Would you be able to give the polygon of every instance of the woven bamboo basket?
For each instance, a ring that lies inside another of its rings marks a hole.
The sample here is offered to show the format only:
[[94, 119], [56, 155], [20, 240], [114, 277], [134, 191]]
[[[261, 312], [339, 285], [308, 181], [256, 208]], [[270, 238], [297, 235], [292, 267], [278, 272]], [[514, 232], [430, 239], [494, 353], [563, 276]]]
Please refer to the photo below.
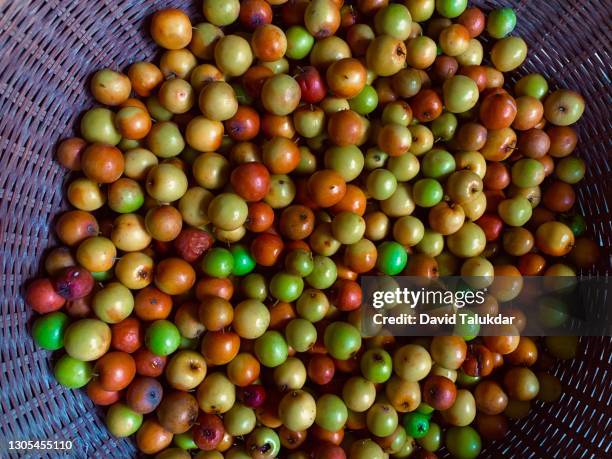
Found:
[[[0, 457], [24, 457], [7, 449], [9, 440], [73, 440], [74, 448], [66, 453], [31, 452], [26, 457], [134, 457], [138, 453], [130, 440], [112, 438], [105, 428], [102, 415], [82, 391], [65, 390], [53, 379], [51, 355], [35, 347], [29, 332], [31, 313], [23, 302], [23, 283], [37, 274], [44, 251], [54, 245], [51, 224], [55, 215], [66, 206], [63, 195], [66, 173], [53, 159], [56, 142], [73, 134], [79, 114], [94, 103], [86, 89], [89, 76], [102, 66], [123, 69], [132, 61], [153, 58], [157, 51], [147, 32], [147, 18], [159, 8], [174, 6], [187, 10], [193, 19], [201, 19], [200, 1], [186, 0], [0, 0], [0, 210], [1, 319], [0, 334]], [[609, 117], [611, 44], [609, 0], [481, 0], [472, 2], [486, 10], [500, 6], [514, 6], [519, 18], [516, 33], [526, 40], [530, 48], [528, 60], [516, 76], [535, 71], [545, 74], [553, 87], [567, 87], [580, 90], [587, 100], [587, 111], [578, 126], [580, 139], [578, 152], [588, 163], [587, 177], [577, 190], [580, 209], [589, 222], [589, 231], [603, 248], [603, 263], [591, 273], [610, 275], [610, 247], [612, 240], [612, 204], [610, 160], [612, 124]], [[610, 458], [612, 413], [612, 341], [608, 338], [582, 338], [579, 355], [575, 360], [559, 363], [554, 370], [564, 385], [564, 393], [557, 403], [544, 405], [536, 402], [529, 417], [513, 425], [510, 435], [503, 441], [487, 446], [482, 457], [550, 458]]]

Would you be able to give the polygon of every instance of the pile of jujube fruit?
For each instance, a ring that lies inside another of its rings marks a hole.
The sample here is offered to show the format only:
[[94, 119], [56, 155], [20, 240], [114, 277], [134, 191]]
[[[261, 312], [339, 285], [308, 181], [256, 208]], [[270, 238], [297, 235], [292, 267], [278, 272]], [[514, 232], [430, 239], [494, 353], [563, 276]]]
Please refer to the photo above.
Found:
[[[582, 117], [586, 103], [577, 92], [565, 89], [551, 91], [543, 75], [509, 76], [527, 57], [526, 41], [512, 34], [518, 18], [510, 7], [484, 12], [462, 0], [359, 0], [350, 4], [341, 0], [203, 0], [204, 21], [195, 23], [180, 9], [161, 9], [150, 18], [151, 37], [164, 50], [158, 63], [135, 61], [125, 72], [104, 68], [93, 75], [89, 89], [99, 105], [83, 113], [79, 136], [60, 142], [56, 159], [73, 173], [65, 196], [73, 208], [58, 216], [54, 230], [61, 245], [51, 250], [44, 260], [44, 274], [27, 285], [26, 301], [37, 314], [31, 332], [40, 348], [58, 352], [53, 371], [62, 386], [85, 389], [94, 404], [108, 407], [106, 420], [109, 431], [118, 438], [134, 435], [139, 451], [160, 458], [342, 459], [433, 458], [442, 447], [459, 459], [476, 458], [485, 443], [505, 439], [511, 420], [527, 417], [533, 403], [557, 401], [562, 391], [560, 381], [549, 373], [557, 359], [571, 359], [578, 351], [578, 337], [529, 338], [525, 336], [402, 338], [384, 334], [362, 336], [360, 275], [461, 276], [570, 276], [595, 265], [600, 253], [576, 207], [575, 185], [585, 176], [585, 161], [574, 154], [578, 136], [572, 125]], [[499, 311], [498, 299], [488, 294], [488, 313]], [[515, 316], [519, 333], [526, 318]]]

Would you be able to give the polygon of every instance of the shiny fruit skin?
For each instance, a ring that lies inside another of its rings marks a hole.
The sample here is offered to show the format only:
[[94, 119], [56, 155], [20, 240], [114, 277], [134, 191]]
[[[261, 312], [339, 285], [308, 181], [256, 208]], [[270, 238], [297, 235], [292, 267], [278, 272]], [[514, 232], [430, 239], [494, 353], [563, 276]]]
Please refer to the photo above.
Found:
[[350, 358], [353, 354], [357, 352], [361, 344], [361, 337], [358, 330], [350, 324], [342, 322], [334, 322], [326, 327], [324, 335], [324, 341], [327, 349], [331, 356], [338, 359], [343, 360]]
[[232, 332], [217, 331], [215, 332], [209, 331], [204, 336], [201, 343], [201, 351], [208, 365], [224, 365], [228, 363], [237, 355], [240, 344], [240, 338], [236, 333]]
[[256, 358], [251, 353], [239, 353], [228, 365], [227, 370], [228, 378], [236, 385], [242, 387], [248, 386], [254, 382], [259, 377], [260, 371], [260, 365]]
[[248, 204], [248, 216], [245, 225], [249, 231], [256, 233], [260, 233], [268, 230], [273, 223], [275, 217], [274, 212], [270, 205], [264, 202], [254, 202]]
[[277, 60], [283, 57], [287, 49], [287, 39], [284, 32], [277, 26], [270, 24], [262, 24], [257, 27], [254, 32], [251, 39], [251, 45], [255, 55], [260, 61], [269, 62]]
[[478, 100], [478, 86], [471, 78], [461, 75], [457, 75], [448, 79], [443, 85], [444, 101], [447, 110], [453, 113], [462, 113], [467, 111], [474, 107]]
[[526, 57], [528, 50], [525, 41], [519, 37], [509, 36], [496, 42], [491, 51], [491, 59], [496, 69], [502, 72], [508, 72], [514, 70], [522, 64]]
[[344, 110], [333, 113], [329, 117], [327, 131], [329, 139], [336, 145], [340, 146], [359, 145], [362, 143], [365, 130], [364, 120], [359, 114], [352, 110]]
[[542, 121], [544, 110], [542, 103], [533, 97], [525, 96], [516, 99], [517, 109], [517, 114], [512, 126], [516, 129], [522, 131], [534, 128], [537, 125]]
[[83, 115], [80, 125], [81, 136], [87, 141], [91, 143], [107, 144], [110, 146], [118, 144], [121, 139], [121, 135], [116, 128], [114, 122], [115, 114], [107, 108], [98, 107], [90, 110]]
[[106, 353], [110, 347], [111, 337], [111, 331], [107, 324], [97, 319], [81, 319], [71, 324], [66, 330], [64, 336], [64, 346], [69, 356], [84, 361], [91, 361], [96, 360]]
[[201, 90], [199, 97], [199, 107], [204, 116], [210, 120], [221, 121], [225, 121], [235, 116], [239, 107], [235, 92], [231, 85], [223, 81], [212, 81]]
[[392, 242], [388, 241], [381, 244], [378, 248], [377, 268], [382, 272], [388, 275], [396, 275], [402, 271], [406, 265], [408, 256], [405, 249], [401, 245], [396, 242]]
[[412, 143], [412, 135], [407, 127], [392, 123], [390, 123], [382, 127], [378, 133], [377, 144], [379, 148], [393, 157], [400, 156], [408, 152]]
[[256, 262], [260, 265], [265, 266], [273, 266], [279, 258], [284, 247], [283, 241], [279, 236], [268, 233], [262, 233], [253, 240], [250, 247], [251, 252], [255, 258]]
[[126, 388], [134, 378], [136, 371], [135, 363], [133, 357], [129, 354], [122, 352], [109, 352], [96, 362], [95, 370], [98, 375], [97, 378], [102, 389], [109, 391], [118, 391]]
[[547, 96], [544, 103], [544, 115], [548, 121], [557, 126], [568, 126], [577, 122], [583, 115], [585, 107], [585, 102], [582, 96], [578, 93], [574, 91], [562, 89], [554, 92]]
[[187, 15], [179, 9], [165, 9], [155, 13], [151, 22], [151, 34], [156, 43], [167, 49], [180, 49], [186, 47], [192, 39], [192, 30], [191, 23]]
[[[407, 39], [405, 49], [406, 61], [409, 66], [420, 70], [424, 70], [430, 67], [435, 61], [437, 53], [437, 49], [436, 42], [428, 36], [416, 36], [418, 37]], [[402, 51], [400, 47], [397, 51]]]
[[145, 420], [136, 435], [136, 443], [140, 451], [145, 454], [156, 454], [170, 445], [173, 438], [173, 433], [167, 430], [159, 424], [159, 422], [153, 418]]
[[330, 207], [338, 203], [344, 196], [346, 192], [346, 184], [342, 176], [337, 172], [330, 170], [321, 170], [314, 173], [308, 180], [308, 189], [314, 202], [323, 207]]
[[286, 30], [287, 44], [286, 57], [299, 60], [305, 58], [311, 51], [315, 41], [313, 36], [302, 26], [297, 24], [290, 27]]
[[57, 350], [63, 348], [63, 339], [65, 331], [68, 325], [68, 316], [62, 312], [58, 311], [39, 317], [34, 323], [32, 327], [32, 335], [37, 345], [46, 350]]
[[102, 104], [112, 106], [120, 105], [128, 99], [131, 91], [131, 83], [128, 77], [122, 74], [109, 69], [104, 69], [95, 73], [90, 84], [90, 89], [95, 99]]
[[172, 308], [172, 297], [153, 286], [149, 286], [139, 291], [135, 297], [134, 310], [137, 317], [143, 320], [152, 321], [150, 320], [164, 319], [168, 317]]
[[219, 40], [214, 48], [214, 56], [217, 67], [227, 76], [233, 77], [243, 75], [251, 65], [253, 60], [252, 51], [248, 42], [243, 38], [237, 35], [228, 35], [223, 37]]
[[467, 28], [471, 38], [477, 37], [484, 31], [486, 18], [484, 14], [480, 9], [476, 7], [472, 7], [467, 9], [458, 17], [457, 22]]
[[250, 107], [245, 105], [241, 105], [234, 116], [225, 121], [225, 130], [231, 138], [237, 141], [249, 141], [256, 137], [259, 132], [261, 124], [260, 117], [256, 111]]
[[198, 448], [207, 451], [215, 450], [218, 445], [221, 441], [225, 430], [222, 420], [217, 415], [204, 413], [199, 416], [195, 426], [192, 431], [193, 433], [193, 438]]
[[170, 295], [177, 295], [187, 291], [195, 284], [195, 272], [192, 266], [182, 259], [176, 258], [167, 258], [157, 265], [155, 276], [155, 284], [161, 291]]
[[56, 158], [59, 163], [66, 168], [72, 171], [81, 171], [81, 156], [88, 144], [83, 139], [76, 137], [63, 140], [59, 145], [56, 151]]
[[276, 367], [282, 364], [287, 358], [287, 344], [283, 336], [279, 333], [275, 331], [268, 331], [255, 341], [255, 353], [262, 364], [263, 365], [270, 368]]
[[327, 87], [317, 68], [313, 66], [306, 66], [301, 68], [295, 78], [300, 88], [302, 100], [307, 103], [319, 103], [326, 95], [327, 91]]
[[454, 24], [448, 27], [447, 27], [440, 32], [439, 42], [443, 52], [448, 56], [457, 56], [465, 52], [468, 48], [469, 44], [470, 34], [467, 28], [460, 24]]
[[339, 27], [341, 18], [339, 8], [330, 0], [313, 0], [306, 8], [304, 15], [304, 23], [311, 35], [318, 39], [326, 38], [335, 34]]
[[467, 354], [467, 346], [465, 342], [461, 337], [453, 336], [447, 337], [434, 337], [432, 341], [430, 349], [433, 360], [437, 363], [445, 368], [456, 370], [463, 364]]
[[298, 166], [300, 159], [300, 151], [297, 145], [290, 139], [276, 136], [264, 143], [262, 155], [263, 162], [268, 169], [273, 174], [287, 174], [293, 171]]
[[161, 356], [166, 356], [174, 352], [178, 347], [180, 343], [180, 335], [177, 328], [173, 323], [166, 320], [157, 320], [150, 325], [147, 330], [145, 336], [145, 344], [150, 351], [156, 355]]
[[513, 9], [509, 8], [502, 8], [492, 11], [490, 14], [487, 23], [487, 31], [493, 38], [500, 39], [510, 34], [516, 25], [516, 15]]
[[358, 95], [364, 87], [366, 83], [366, 70], [359, 60], [352, 58], [348, 58], [334, 62], [328, 68], [326, 74], [327, 85], [330, 91], [337, 97], [350, 99]]
[[145, 347], [142, 347], [133, 354], [136, 362], [136, 367], [138, 375], [153, 377], [157, 377], [163, 374], [167, 359], [167, 357], [155, 355]]
[[446, 437], [446, 443], [447, 447], [455, 457], [462, 459], [475, 459], [480, 453], [482, 447], [480, 437], [476, 430], [469, 426], [462, 427], [451, 427], [448, 431]]
[[561, 181], [554, 181], [546, 189], [543, 196], [543, 204], [550, 210], [557, 213], [564, 213], [569, 211], [574, 205], [576, 201], [576, 195], [571, 185]]
[[65, 244], [73, 247], [89, 237], [97, 236], [100, 231], [99, 223], [94, 216], [88, 212], [80, 210], [72, 210], [62, 214], [58, 219], [55, 225], [55, 231], [59, 239]]
[[467, 0], [436, 0], [436, 11], [442, 16], [448, 18], [454, 18], [460, 16], [465, 10], [467, 6]]
[[275, 115], [287, 115], [293, 112], [298, 106], [301, 96], [301, 91], [300, 86], [296, 80], [290, 76], [285, 74], [280, 74], [270, 77], [262, 86], [261, 98], [264, 108], [269, 112]]
[[159, 423], [167, 430], [175, 434], [183, 433], [190, 429], [195, 423], [197, 419], [199, 410], [198, 403], [195, 397], [187, 392], [177, 391], [173, 391], [164, 395], [162, 401], [158, 407], [156, 413]]
[[76, 359], [68, 355], [63, 355], [56, 363], [54, 369], [54, 376], [61, 385], [68, 388], [79, 388], [84, 386], [89, 382], [92, 377], [93, 368], [91, 363]]
[[135, 433], [139, 429], [142, 424], [143, 417], [140, 413], [136, 413], [124, 404], [119, 402], [111, 406], [107, 412], [106, 417], [106, 423], [110, 433], [117, 437], [127, 437]]
[[270, 184], [268, 169], [261, 163], [252, 162], [243, 164], [234, 169], [232, 172], [230, 180], [235, 191], [248, 202], [259, 201], [265, 197], [269, 190]]
[[470, 344], [468, 347], [468, 353], [462, 367], [463, 372], [469, 376], [482, 377], [488, 376], [493, 370], [493, 356], [487, 347], [476, 344]]
[[49, 279], [41, 278], [31, 282], [27, 289], [25, 298], [27, 302], [33, 310], [41, 314], [45, 314], [51, 312], [59, 310], [65, 303], [66, 299], [55, 291], [53, 284]]
[[432, 90], [426, 89], [421, 91], [414, 97], [410, 101], [410, 105], [416, 119], [423, 123], [433, 121], [441, 115], [443, 103], [438, 94]]
[[455, 400], [457, 391], [455, 386], [451, 380], [442, 376], [434, 375], [430, 375], [425, 381], [423, 385], [423, 401], [438, 410], [444, 410], [450, 408], [453, 404]]
[[335, 367], [334, 362], [330, 357], [323, 355], [314, 355], [309, 359], [307, 370], [309, 379], [312, 380], [315, 384], [324, 385], [328, 383], [332, 380], [335, 373]]
[[544, 253], [544, 254], [552, 256], [563, 256], [570, 252], [575, 242], [575, 238], [571, 229], [564, 224], [559, 222], [546, 222], [539, 226], [535, 234], [536, 247]]
[[570, 155], [576, 147], [578, 139], [576, 132], [573, 128], [562, 126], [552, 126], [546, 130], [551, 142], [549, 153], [552, 156], [556, 158], [561, 158]]
[[504, 91], [485, 97], [481, 104], [479, 113], [481, 122], [487, 129], [496, 130], [507, 128], [511, 126], [517, 114], [517, 105], [515, 100], [509, 94]]
[[144, 336], [140, 321], [134, 317], [128, 317], [128, 318], [111, 326], [112, 337], [111, 342], [111, 347], [117, 350], [132, 354], [141, 347], [143, 343]]
[[259, 98], [260, 96], [262, 87], [267, 79], [274, 75], [273, 70], [261, 65], [249, 67], [242, 77], [243, 86], [249, 95], [254, 98]]
[[503, 222], [497, 215], [491, 214], [485, 214], [474, 223], [478, 224], [482, 228], [485, 233], [486, 240], [489, 242], [493, 241], [498, 240], [501, 234], [503, 227]]
[[507, 372], [504, 376], [503, 382], [509, 396], [513, 399], [521, 401], [527, 401], [535, 398], [540, 388], [538, 379], [532, 371], [527, 368], [521, 367], [514, 367]]
[[121, 399], [122, 392], [118, 391], [107, 391], [102, 388], [97, 380], [92, 380], [87, 384], [86, 389], [87, 394], [94, 404], [101, 406], [106, 406], [111, 405], [115, 403]]
[[380, 35], [371, 41], [367, 49], [366, 57], [367, 67], [371, 69], [380, 76], [391, 76], [398, 72], [403, 67], [406, 60], [406, 46], [402, 40], [386, 35]]
[[81, 157], [81, 166], [85, 175], [96, 183], [111, 183], [116, 181], [122, 175], [124, 168], [124, 157], [120, 150], [110, 145], [94, 144], [86, 148]]
[[153, 89], [159, 85], [163, 80], [163, 75], [159, 68], [154, 64], [148, 62], [140, 61], [134, 63], [129, 67], [127, 75], [131, 82], [132, 88], [136, 94], [142, 97], [148, 97]]

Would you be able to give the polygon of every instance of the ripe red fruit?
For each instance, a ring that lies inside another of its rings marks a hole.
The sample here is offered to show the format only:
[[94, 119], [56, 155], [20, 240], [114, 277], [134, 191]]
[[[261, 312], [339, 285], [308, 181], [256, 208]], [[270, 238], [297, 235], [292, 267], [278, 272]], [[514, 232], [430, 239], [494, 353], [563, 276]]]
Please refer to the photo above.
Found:
[[251, 254], [255, 259], [257, 264], [264, 266], [273, 266], [278, 260], [284, 248], [284, 242], [279, 236], [269, 233], [262, 233], [253, 240], [250, 247]]
[[136, 374], [136, 365], [133, 357], [127, 353], [118, 351], [109, 352], [103, 356], [96, 362], [95, 371], [97, 374], [97, 378], [102, 388], [107, 391], [117, 391], [125, 389], [132, 381]]
[[318, 103], [326, 96], [327, 90], [325, 83], [318, 70], [312, 66], [307, 66], [302, 68], [301, 68], [298, 74], [295, 78], [300, 87], [302, 101], [309, 103]]
[[56, 291], [63, 297], [68, 300], [74, 300], [82, 298], [88, 295], [92, 290], [94, 286], [94, 280], [90, 272], [84, 268], [79, 266], [72, 266], [63, 269], [55, 279], [53, 285]]
[[25, 300], [31, 306], [33, 310], [41, 314], [43, 314], [55, 311], [61, 308], [66, 302], [65, 298], [58, 294], [55, 290], [51, 281], [45, 277], [31, 282], [26, 291]]
[[214, 241], [212, 237], [208, 232], [194, 228], [184, 228], [174, 242], [174, 246], [179, 256], [190, 263], [193, 263], [212, 247]]
[[249, 162], [238, 166], [231, 172], [230, 181], [235, 192], [248, 202], [253, 202], [262, 200], [266, 195], [270, 188], [270, 175], [268, 169], [262, 164], [258, 162]]
[[416, 95], [410, 99], [410, 104], [415, 118], [422, 123], [433, 121], [441, 115], [443, 107], [442, 99], [440, 97], [433, 89], [423, 89]]
[[133, 354], [136, 365], [136, 371], [139, 375], [153, 377], [159, 377], [164, 371], [167, 361], [167, 356], [158, 356], [154, 354], [145, 347], [141, 347]]
[[328, 442], [324, 442], [316, 446], [314, 452], [314, 459], [346, 459], [346, 454], [344, 450], [339, 446]]
[[488, 130], [497, 130], [506, 128], [511, 126], [517, 114], [517, 105], [514, 98], [504, 91], [499, 91], [483, 98], [479, 112], [481, 122]]
[[362, 299], [362, 291], [359, 283], [352, 280], [342, 279], [338, 279], [332, 287], [330, 294], [330, 302], [342, 311], [351, 311], [357, 309], [361, 305]]
[[223, 423], [217, 415], [204, 413], [200, 415], [192, 429], [193, 439], [197, 446], [201, 449], [207, 451], [214, 451], [223, 438], [225, 431]]
[[134, 317], [128, 317], [122, 321], [111, 326], [112, 336], [111, 345], [114, 349], [132, 354], [142, 346], [144, 333], [141, 324], [140, 320]]
[[237, 141], [249, 141], [256, 137], [259, 132], [261, 124], [260, 117], [256, 110], [248, 106], [241, 105], [235, 115], [231, 118], [225, 121], [225, 130], [231, 138]]
[[273, 14], [271, 6], [264, 0], [243, 0], [240, 5], [239, 22], [245, 27], [250, 30], [254, 30], [257, 26], [271, 23]]
[[317, 354], [312, 356], [308, 363], [307, 372], [309, 379], [319, 385], [324, 385], [331, 382], [335, 373], [335, 365], [333, 360], [326, 355], [321, 355]]
[[469, 346], [466, 358], [461, 367], [465, 373], [471, 376], [475, 376], [484, 377], [489, 375], [493, 370], [493, 354], [486, 346], [475, 344]]
[[248, 204], [248, 215], [246, 223], [246, 226], [249, 231], [256, 233], [260, 233], [269, 229], [274, 221], [275, 215], [271, 206], [264, 202], [261, 201], [257, 202], [252, 202]]
[[445, 377], [437, 375], [430, 375], [425, 381], [423, 385], [423, 401], [437, 410], [445, 410], [451, 407], [455, 402], [457, 391], [455, 384], [449, 379]]
[[86, 387], [86, 391], [88, 396], [94, 404], [101, 406], [107, 406], [113, 404], [119, 400], [122, 395], [122, 391], [108, 391], [103, 388], [98, 380], [94, 379], [89, 382]]
[[499, 239], [501, 232], [503, 228], [503, 222], [500, 217], [494, 214], [485, 214], [475, 222], [484, 231], [486, 240], [490, 242]]
[[256, 384], [241, 388], [238, 388], [237, 393], [237, 397], [240, 402], [246, 406], [251, 408], [255, 408], [259, 407], [263, 405], [266, 399], [266, 391], [262, 385]]

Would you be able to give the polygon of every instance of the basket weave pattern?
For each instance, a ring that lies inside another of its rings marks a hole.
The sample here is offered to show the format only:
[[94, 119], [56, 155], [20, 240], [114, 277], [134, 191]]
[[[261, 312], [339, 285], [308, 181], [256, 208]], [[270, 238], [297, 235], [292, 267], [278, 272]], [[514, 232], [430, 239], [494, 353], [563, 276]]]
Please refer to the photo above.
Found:
[[[159, 8], [174, 6], [187, 10], [194, 23], [202, 19], [199, 0], [0, 0], [0, 213], [1, 317], [0, 338], [0, 457], [18, 456], [7, 451], [8, 440], [73, 440], [74, 446], [68, 457], [129, 457], [137, 454], [132, 442], [111, 437], [104, 426], [101, 410], [97, 410], [82, 391], [65, 390], [52, 378], [50, 354], [36, 348], [29, 334], [30, 312], [23, 302], [23, 284], [37, 273], [44, 251], [54, 243], [51, 224], [55, 215], [67, 204], [62, 200], [66, 173], [53, 159], [57, 140], [73, 135], [80, 112], [94, 103], [86, 89], [91, 72], [103, 67], [125, 69], [131, 61], [155, 58], [156, 49], [147, 33], [147, 18]], [[471, 2], [487, 10], [499, 6], [515, 6], [519, 19], [516, 33], [526, 39], [529, 46], [528, 60], [519, 73], [542, 72], [554, 88], [562, 86], [580, 90], [587, 100], [587, 110], [579, 125], [579, 153], [588, 163], [587, 177], [577, 191], [580, 209], [589, 222], [589, 230], [603, 248], [603, 263], [592, 273], [611, 274], [612, 206], [610, 159], [612, 128], [609, 115], [610, 90], [611, 34], [608, 26], [612, 7], [609, 0], [482, 0]], [[489, 446], [482, 456], [534, 458], [555, 457], [571, 458], [610, 457], [612, 441], [610, 435], [612, 393], [609, 386], [612, 375], [612, 341], [608, 338], [582, 339], [580, 356], [575, 360], [557, 365], [556, 372], [566, 388], [560, 402], [544, 405], [536, 403], [528, 418], [514, 425], [507, 439]], [[59, 453], [35, 453], [27, 457], [59, 457]]]

